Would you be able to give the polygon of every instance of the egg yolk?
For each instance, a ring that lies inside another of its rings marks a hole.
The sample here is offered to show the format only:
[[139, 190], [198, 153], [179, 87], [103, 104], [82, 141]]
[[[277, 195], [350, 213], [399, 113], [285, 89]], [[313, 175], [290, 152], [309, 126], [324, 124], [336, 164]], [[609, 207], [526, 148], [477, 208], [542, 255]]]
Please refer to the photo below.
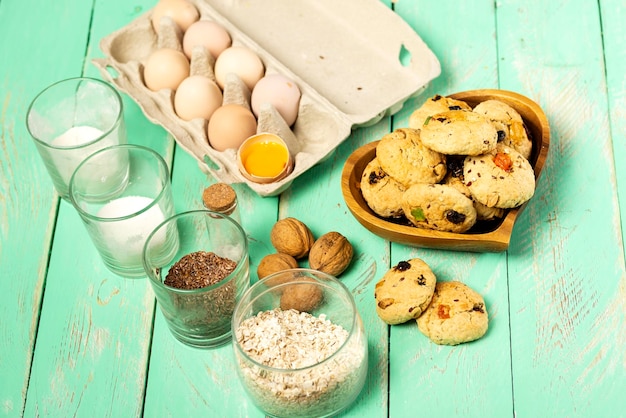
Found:
[[287, 149], [282, 145], [278, 143], [270, 141], [264, 141], [255, 143], [250, 145], [242, 159], [244, 167], [249, 174], [259, 177], [274, 177], [280, 174], [287, 164], [289, 157]]

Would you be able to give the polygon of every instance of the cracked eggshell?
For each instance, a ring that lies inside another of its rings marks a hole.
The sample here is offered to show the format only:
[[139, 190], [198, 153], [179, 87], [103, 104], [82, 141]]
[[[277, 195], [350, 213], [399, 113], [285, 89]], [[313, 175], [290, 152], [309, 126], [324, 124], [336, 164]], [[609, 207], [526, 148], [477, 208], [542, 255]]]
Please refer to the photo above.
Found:
[[277, 135], [269, 133], [261, 133], [250, 137], [243, 142], [239, 148], [237, 154], [237, 161], [240, 172], [249, 180], [256, 183], [264, 184], [276, 182], [283, 179], [292, 172], [294, 162], [287, 144]]

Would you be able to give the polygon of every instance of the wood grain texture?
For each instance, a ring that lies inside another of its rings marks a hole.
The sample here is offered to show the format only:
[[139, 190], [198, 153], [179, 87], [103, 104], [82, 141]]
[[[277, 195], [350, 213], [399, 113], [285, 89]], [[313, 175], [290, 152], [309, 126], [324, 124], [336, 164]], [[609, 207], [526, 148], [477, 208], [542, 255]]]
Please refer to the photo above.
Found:
[[[420, 415], [435, 417], [623, 417], [623, 395], [626, 387], [626, 277], [624, 261], [625, 167], [626, 149], [625, 6], [623, 0], [525, 1], [383, 0], [416, 30], [441, 61], [442, 75], [396, 114], [366, 128], [356, 129], [329, 157], [298, 178], [280, 197], [261, 198], [244, 185], [236, 185], [243, 225], [250, 242], [251, 282], [256, 280], [256, 266], [264, 255], [274, 252], [268, 237], [275, 220], [292, 215], [308, 224], [316, 236], [335, 229], [347, 237], [356, 249], [350, 268], [339, 277], [352, 291], [367, 332], [370, 352], [367, 384], [358, 399], [342, 416], [399, 418]], [[101, 78], [90, 60], [100, 56], [98, 40], [153, 7], [156, 0], [114, 0], [37, 2], [33, 0], [0, 0], [0, 91], [2, 95], [0, 166], [0, 416], [75, 416], [118, 417], [186, 416], [263, 417], [243, 391], [236, 376], [230, 344], [210, 351], [187, 348], [172, 338], [146, 280], [126, 280], [107, 272], [75, 211], [65, 200], [60, 203], [23, 123], [29, 101], [45, 86], [60, 79], [83, 74]], [[410, 113], [429, 96], [483, 88], [499, 88], [518, 92], [536, 101], [546, 111], [552, 134], [549, 154], [534, 197], [517, 219], [508, 252], [480, 254], [415, 248], [387, 242], [360, 225], [349, 212], [341, 194], [341, 172], [346, 159], [358, 147], [379, 139], [392, 129], [407, 126]], [[479, 341], [454, 347], [436, 346], [420, 333], [414, 322], [388, 328], [375, 314], [373, 287], [391, 265], [414, 256], [425, 260], [440, 280], [460, 280], [484, 295], [490, 317], [490, 331]], [[176, 211], [199, 208], [202, 189], [214, 182], [161, 128], [149, 122], [132, 100], [123, 96], [129, 141], [147, 145], [164, 155], [171, 165]]]
[[611, 148], [598, 3], [591, 1], [572, 3], [527, 2], [524, 8], [516, 2], [504, 1], [498, 7], [498, 28], [520, 25], [528, 29], [523, 36], [504, 31], [498, 35], [501, 64], [500, 77], [509, 84], [535, 97], [547, 113], [553, 135], [551, 151], [545, 170], [546, 180], [538, 185], [538, 198], [527, 209], [526, 216], [518, 226], [518, 234], [509, 256], [509, 292], [511, 300], [511, 330], [515, 409], [516, 416], [619, 416], [612, 406], [623, 403], [618, 393], [625, 383], [623, 342], [626, 329], [624, 318], [624, 263]]
[[622, 223], [622, 242], [626, 236], [626, 223], [624, 222], [626, 211], [622, 205], [626, 200], [626, 167], [623, 162], [626, 161], [626, 30], [623, 23], [626, 19], [626, 4], [620, 0], [606, 0], [600, 2], [600, 7], [603, 36], [603, 46], [606, 71], [609, 116], [616, 174], [616, 178]]
[[[52, 248], [36, 346], [40, 348], [34, 355], [24, 414], [28, 416], [42, 415], [65, 416], [85, 416], [95, 413], [104, 416], [139, 415], [143, 408], [147, 361], [151, 341], [154, 300], [145, 280], [127, 280], [114, 275], [105, 268], [94, 248], [76, 211], [64, 200], [60, 206], [55, 231], [55, 244]], [[64, 77], [84, 75], [99, 78], [97, 71], [89, 61], [100, 52], [97, 47], [99, 39], [107, 33], [116, 29], [121, 21], [141, 11], [141, 6], [129, 6], [121, 2], [80, 3], [73, 1], [62, 4], [61, 10], [50, 10], [46, 16], [51, 25], [49, 31], [60, 36], [64, 34], [69, 38], [51, 39], [50, 53], [41, 55], [53, 59], [59, 45], [76, 45], [67, 61], [75, 63], [73, 70]], [[166, 158], [171, 164], [173, 142], [162, 129], [148, 122], [135, 105], [124, 97], [125, 117], [129, 142], [150, 146]], [[69, 19], [63, 26], [84, 25], [83, 36], [78, 38], [73, 31], [58, 31], [59, 19]]]
[[[46, 272], [56, 216], [58, 199], [51, 182], [25, 126], [26, 112], [30, 102], [41, 89], [55, 81], [80, 71], [84, 58], [84, 49], [90, 5], [71, 7], [69, 0], [42, 5], [34, 1], [19, 1], [5, 0], [0, 5], [0, 83], [2, 106], [0, 117], [1, 134], [0, 151], [0, 265], [2, 269], [0, 276], [0, 362], [0, 416], [19, 416], [23, 413], [38, 323], [41, 299], [44, 291]], [[78, 22], [72, 32], [59, 32], [57, 27], [69, 25], [74, 20]], [[38, 31], [24, 31], [25, 25], [37, 27]], [[29, 62], [23, 61], [24, 51], [28, 51]], [[55, 33], [55, 36], [42, 37], [41, 33]], [[50, 19], [51, 14], [60, 17], [55, 21]], [[49, 50], [56, 50], [58, 55], [49, 54]], [[66, 45], [59, 50], [58, 45]]]

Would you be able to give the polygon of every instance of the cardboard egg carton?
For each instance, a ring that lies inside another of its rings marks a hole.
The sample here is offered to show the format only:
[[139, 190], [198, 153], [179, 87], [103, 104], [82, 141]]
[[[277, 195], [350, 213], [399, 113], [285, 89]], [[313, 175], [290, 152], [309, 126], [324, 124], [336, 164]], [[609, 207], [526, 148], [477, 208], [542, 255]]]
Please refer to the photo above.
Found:
[[[280, 73], [294, 80], [302, 92], [297, 121], [285, 131], [285, 123], [270, 116], [281, 117], [275, 112], [269, 112], [259, 124], [259, 131], [270, 132], [289, 136], [295, 161], [293, 171], [285, 178], [274, 183], [260, 184], [248, 180], [239, 172], [235, 149], [218, 152], [208, 145], [206, 120], [183, 121], [175, 113], [173, 107], [173, 90], [150, 91], [143, 83], [143, 64], [152, 51], [159, 47], [159, 39], [151, 24], [149, 11], [125, 26], [102, 39], [100, 45], [105, 57], [93, 61], [104, 78], [135, 101], [149, 120], [164, 127], [184, 149], [198, 160], [200, 168], [220, 181], [231, 183], [244, 182], [260, 196], [278, 195], [289, 187], [295, 178], [325, 158], [358, 127], [375, 123], [384, 117], [399, 111], [406, 100], [421, 92], [428, 83], [440, 74], [440, 65], [434, 54], [409, 25], [379, 0], [311, 0], [262, 2], [249, 0], [190, 0], [198, 9], [202, 19], [213, 20], [225, 27], [232, 39], [232, 44], [246, 46], [257, 53], [265, 65], [266, 74]], [[248, 92], [234, 92], [224, 93], [224, 100], [242, 100]]]

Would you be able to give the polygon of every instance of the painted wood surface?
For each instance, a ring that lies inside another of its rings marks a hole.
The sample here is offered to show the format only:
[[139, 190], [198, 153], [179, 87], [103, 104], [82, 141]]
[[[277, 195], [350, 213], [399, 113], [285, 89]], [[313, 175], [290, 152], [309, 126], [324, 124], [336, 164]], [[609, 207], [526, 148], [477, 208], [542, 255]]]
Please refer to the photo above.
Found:
[[[327, 159], [297, 179], [280, 197], [260, 198], [243, 185], [237, 185], [243, 227], [249, 236], [252, 278], [261, 257], [273, 251], [268, 235], [276, 219], [293, 216], [308, 224], [316, 236], [335, 229], [349, 238], [355, 247], [355, 259], [342, 279], [353, 293], [368, 333], [370, 367], [366, 386], [354, 405], [342, 415], [358, 417], [399, 417], [421, 415], [436, 417], [625, 417], [623, 395], [626, 390], [626, 282], [623, 245], [626, 192], [626, 83], [625, 6], [623, 0], [529, 1], [455, 1], [399, 0], [387, 3], [417, 31], [440, 59], [443, 73], [419, 96], [410, 100], [400, 112], [369, 127], [358, 129]], [[32, 0], [0, 0], [0, 91], [2, 95], [0, 169], [0, 416], [205, 417], [263, 417], [248, 399], [237, 381], [230, 344], [210, 351], [186, 348], [172, 338], [145, 279], [127, 280], [108, 272], [98, 257], [75, 210], [58, 198], [23, 123], [28, 104], [37, 92], [55, 80], [82, 75], [100, 78], [90, 59], [99, 57], [98, 40], [151, 8], [155, 0], [112, 0], [39, 2]], [[479, 254], [413, 248], [391, 243], [369, 233], [350, 215], [341, 197], [340, 178], [344, 161], [354, 149], [408, 123], [410, 112], [433, 93], [447, 94], [477, 88], [500, 88], [519, 92], [537, 101], [547, 114], [552, 133], [550, 153], [535, 196], [517, 222], [508, 252]], [[454, 347], [436, 346], [421, 334], [413, 322], [388, 328], [375, 314], [372, 287], [390, 266], [414, 256], [429, 263], [440, 280], [461, 280], [484, 295], [490, 315], [490, 330], [482, 340]], [[194, 159], [179, 148], [163, 129], [148, 122], [134, 102], [124, 97], [129, 142], [155, 147], [170, 163], [177, 212], [199, 208], [202, 189], [215, 181], [201, 173]]]

